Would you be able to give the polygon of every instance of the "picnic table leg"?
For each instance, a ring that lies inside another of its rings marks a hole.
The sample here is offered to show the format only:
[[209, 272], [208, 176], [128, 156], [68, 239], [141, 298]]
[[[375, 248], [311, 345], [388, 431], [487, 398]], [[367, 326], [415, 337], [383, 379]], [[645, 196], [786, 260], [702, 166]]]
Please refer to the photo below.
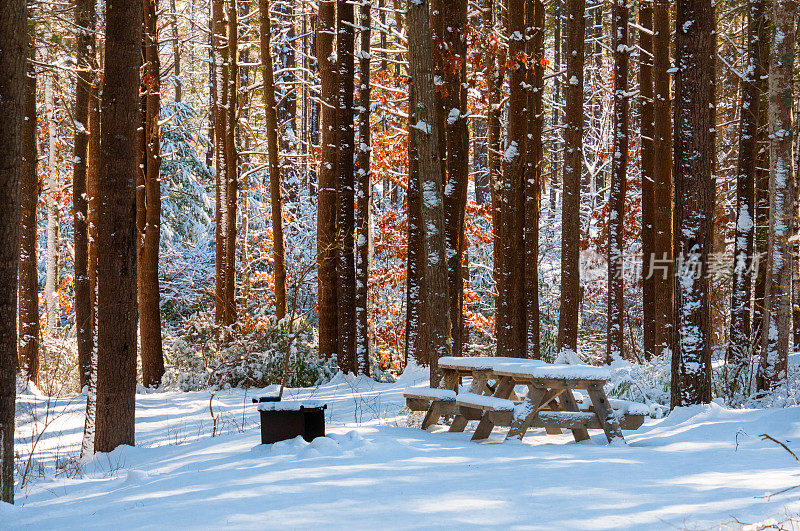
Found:
[[597, 416], [600, 421], [609, 443], [611, 443], [618, 439], [624, 442], [624, 438], [617, 418], [612, 408], [602, 387], [597, 384], [591, 384], [588, 389], [588, 393], [590, 397]]
[[[567, 388], [560, 398], [565, 410], [577, 412], [579, 408], [571, 390]], [[589, 438], [588, 430], [581, 428], [575, 428], [571, 430], [576, 443], [577, 442], [590, 439]]]
[[[495, 424], [493, 419], [492, 412], [484, 412], [474, 433], [471, 439], [474, 441], [486, 439], [490, 436]], [[512, 377], [503, 376], [497, 383], [495, 391], [492, 396], [499, 398], [507, 398], [513, 391], [514, 385]]]
[[441, 387], [444, 389], [452, 390], [456, 392], [458, 391], [458, 382], [459, 380], [457, 371], [451, 370], [447, 369], [449, 370], [445, 370], [441, 383]]
[[505, 439], [514, 438], [522, 439], [533, 421], [541, 406], [543, 400], [546, 394], [546, 390], [541, 388], [536, 388], [530, 387], [528, 395], [524, 401], [522, 411], [519, 415], [516, 411], [510, 428]]
[[[488, 385], [489, 373], [485, 371], [476, 371], [473, 375], [473, 379], [470, 388], [471, 393], [482, 395]], [[460, 413], [455, 416], [451, 425], [448, 431], [451, 432], [463, 432], [466, 427], [468, 421], [466, 417]]]
[[424, 430], [431, 426], [436, 424], [441, 417], [441, 411], [440, 402], [436, 400], [433, 400], [423, 420], [421, 427]]

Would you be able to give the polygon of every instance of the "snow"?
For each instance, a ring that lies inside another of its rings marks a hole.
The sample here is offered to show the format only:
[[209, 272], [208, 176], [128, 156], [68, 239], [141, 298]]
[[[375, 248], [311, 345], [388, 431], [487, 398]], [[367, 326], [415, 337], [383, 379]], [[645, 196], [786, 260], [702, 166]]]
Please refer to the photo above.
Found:
[[459, 392], [457, 398], [457, 404], [473, 405], [479, 407], [490, 408], [496, 411], [509, 411], [514, 410], [515, 406], [511, 400], [499, 398], [491, 396], [486, 396], [468, 392]]
[[[286, 400], [318, 400], [326, 402], [327, 437], [308, 443], [298, 439], [260, 446], [258, 414], [250, 400], [264, 390], [225, 390], [213, 396], [214, 413], [219, 415], [218, 436], [210, 437], [209, 392], [161, 392], [137, 395], [137, 447], [123, 447], [85, 462], [77, 461], [83, 423], [83, 396], [56, 400], [56, 416], [38, 444], [35, 462], [49, 472], [17, 492], [17, 508], [0, 503], [0, 527], [4, 529], [178, 529], [193, 528], [278, 529], [324, 529], [514, 527], [542, 529], [606, 529], [739, 528], [740, 524], [784, 519], [800, 510], [796, 491], [763, 497], [800, 483], [800, 467], [785, 450], [757, 435], [767, 433], [796, 450], [800, 431], [800, 407], [733, 410], [716, 404], [679, 408], [665, 419], [648, 419], [638, 431], [624, 431], [627, 446], [609, 446], [601, 430], [590, 430], [591, 440], [576, 444], [569, 433], [547, 436], [542, 429], [531, 430], [522, 441], [500, 443], [506, 431], [497, 427], [488, 443], [470, 443], [474, 420], [464, 433], [448, 433], [444, 425], [425, 431], [407, 425], [422, 418], [404, 409], [403, 390], [410, 385], [427, 384], [424, 367], [402, 377], [396, 384], [380, 384], [369, 379], [339, 376], [324, 386], [302, 390], [286, 389]], [[32, 406], [42, 418], [47, 399], [32, 393], [19, 396], [17, 449], [24, 458], [29, 454]], [[57, 453], [60, 465], [58, 476], [52, 475]]]
[[440, 400], [443, 401], [456, 401], [456, 395], [455, 391], [447, 389], [433, 388], [425, 385], [423, 386], [415, 386], [407, 388], [404, 392], [404, 395], [415, 397], [422, 397]]
[[321, 408], [325, 406], [325, 403], [321, 401], [311, 400], [295, 400], [283, 401], [277, 402], [262, 402], [257, 404], [257, 411], [298, 411], [302, 409], [308, 409]]
[[527, 365], [534, 364], [544, 364], [544, 362], [537, 360], [532, 360], [509, 357], [500, 357], [468, 356], [462, 357], [448, 356], [439, 359], [439, 367], [479, 370], [490, 370], [502, 364], [516, 364], [523, 363]]
[[521, 374], [536, 378], [565, 379], [606, 380], [611, 380], [611, 374], [608, 368], [585, 365], [559, 364], [544, 364], [535, 360], [526, 360], [522, 362], [508, 363], [499, 363], [494, 366], [494, 370], [500, 374], [507, 373]]

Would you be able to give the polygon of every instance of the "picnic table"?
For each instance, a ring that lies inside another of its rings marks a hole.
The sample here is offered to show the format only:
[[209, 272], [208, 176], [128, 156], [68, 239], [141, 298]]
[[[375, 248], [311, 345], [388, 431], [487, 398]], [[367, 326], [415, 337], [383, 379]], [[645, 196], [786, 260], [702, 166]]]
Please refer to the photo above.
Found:
[[[415, 387], [407, 389], [404, 394], [407, 405], [411, 410], [426, 412], [421, 428], [426, 429], [435, 424], [443, 417], [452, 417], [450, 432], [463, 432], [471, 419], [479, 421], [471, 440], [487, 439], [496, 426], [510, 427], [506, 438], [522, 439], [530, 427], [544, 428], [548, 434], [557, 434], [568, 428], [576, 441], [589, 439], [588, 429], [603, 429], [609, 442], [624, 441], [621, 429], [636, 429], [642, 425], [647, 409], [644, 405], [630, 402], [609, 400], [604, 391], [604, 384], [611, 378], [607, 368], [584, 365], [548, 364], [538, 360], [496, 357], [443, 357], [438, 362], [443, 375], [441, 388]], [[465, 377], [472, 377], [469, 389], [459, 389], [460, 380]], [[527, 389], [527, 394], [521, 398], [515, 391], [517, 385]]]

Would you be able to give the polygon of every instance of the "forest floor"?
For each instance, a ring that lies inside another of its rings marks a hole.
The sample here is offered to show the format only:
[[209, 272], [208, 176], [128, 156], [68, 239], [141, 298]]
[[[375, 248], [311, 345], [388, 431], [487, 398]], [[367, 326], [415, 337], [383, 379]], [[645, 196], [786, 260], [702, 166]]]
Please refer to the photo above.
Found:
[[38, 418], [37, 439], [26, 486], [17, 492], [17, 507], [0, 503], [0, 529], [250, 528], [439, 528], [496, 527], [608, 529], [613, 528], [737, 529], [742, 524], [793, 519], [800, 510], [798, 490], [768, 496], [800, 483], [800, 465], [784, 448], [758, 437], [765, 432], [796, 449], [800, 436], [800, 407], [747, 410], [727, 409], [717, 404], [677, 409], [665, 419], [649, 419], [637, 432], [625, 432], [627, 446], [608, 446], [602, 431], [592, 432], [592, 439], [576, 445], [570, 435], [545, 435], [542, 429], [529, 431], [523, 442], [503, 443], [500, 429], [487, 443], [470, 443], [469, 433], [446, 433], [442, 425], [425, 433], [403, 407], [402, 389], [425, 378], [420, 371], [392, 385], [340, 376], [318, 388], [287, 391], [289, 396], [327, 401], [328, 436], [309, 444], [299, 440], [260, 446], [257, 409], [250, 403], [257, 390], [224, 390], [213, 396], [213, 411], [218, 417], [217, 434], [213, 438], [208, 392], [159, 392], [137, 394], [136, 447], [123, 447], [85, 462], [78, 461], [85, 398], [80, 396], [52, 401], [31, 392], [20, 396], [18, 419], [20, 466], [24, 467], [32, 445], [33, 418]]

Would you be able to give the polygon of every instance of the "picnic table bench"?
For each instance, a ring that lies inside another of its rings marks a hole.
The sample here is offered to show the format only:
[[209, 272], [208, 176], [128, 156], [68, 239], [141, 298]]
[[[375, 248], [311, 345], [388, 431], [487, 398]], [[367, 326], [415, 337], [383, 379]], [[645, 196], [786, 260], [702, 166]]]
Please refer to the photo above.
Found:
[[[471, 440], [482, 440], [488, 438], [495, 426], [506, 426], [510, 428], [505, 438], [522, 439], [529, 427], [545, 428], [548, 434], [560, 434], [562, 429], [570, 429], [576, 441], [589, 439], [588, 429], [602, 429], [610, 443], [616, 440], [624, 441], [621, 429], [637, 430], [642, 424], [648, 408], [642, 404], [608, 399], [602, 387], [611, 378], [607, 368], [584, 365], [555, 365], [536, 360], [496, 357], [444, 357], [439, 360], [439, 367], [443, 374], [442, 388], [414, 387], [404, 393], [407, 405], [412, 411], [427, 411], [421, 427], [426, 429], [446, 416], [454, 417], [448, 431], [463, 432], [469, 420], [479, 421]], [[460, 379], [467, 376], [472, 378], [469, 389], [459, 389]], [[522, 398], [515, 393], [516, 386], [527, 387], [527, 394]], [[579, 393], [580, 402], [576, 397], [575, 391]]]

